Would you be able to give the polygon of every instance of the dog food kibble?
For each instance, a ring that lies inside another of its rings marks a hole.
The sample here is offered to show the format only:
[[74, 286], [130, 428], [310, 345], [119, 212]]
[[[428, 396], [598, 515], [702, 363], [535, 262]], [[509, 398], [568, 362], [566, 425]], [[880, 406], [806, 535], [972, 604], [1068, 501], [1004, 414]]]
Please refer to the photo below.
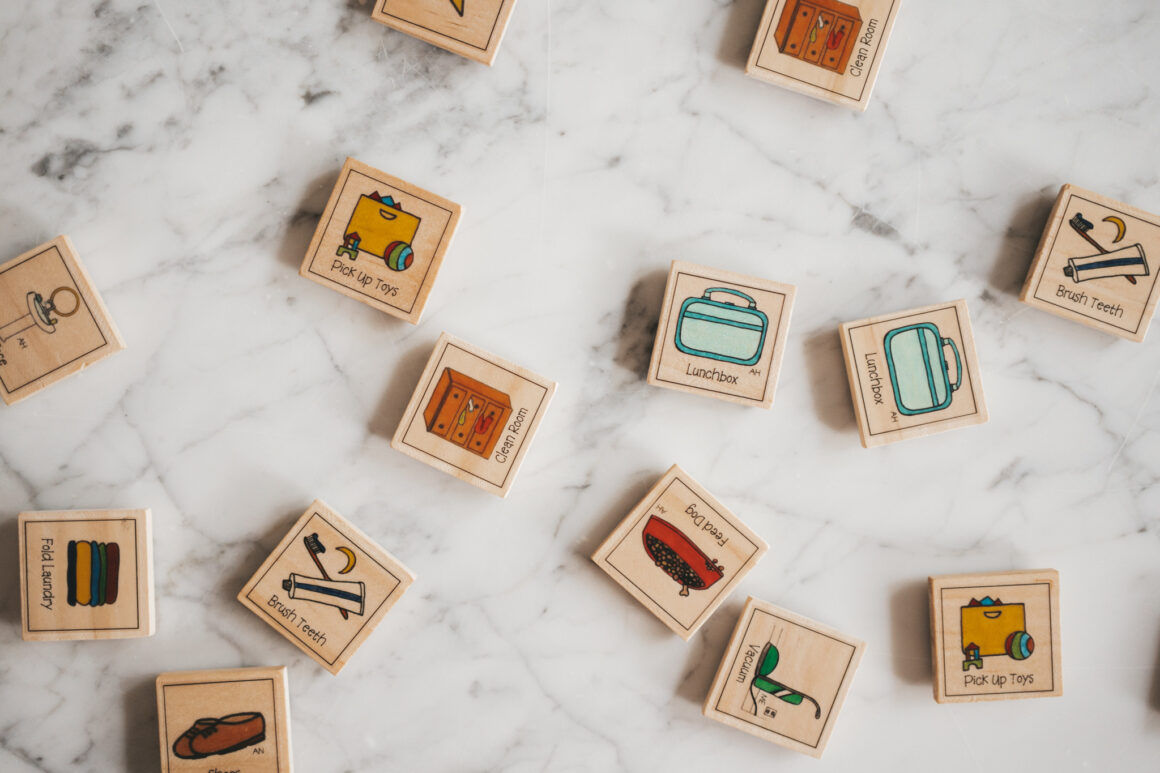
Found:
[[670, 547], [657, 538], [651, 535], [645, 535], [645, 541], [649, 552], [656, 564], [660, 568], [681, 585], [680, 595], [689, 596], [689, 588], [700, 589], [704, 587], [704, 583], [700, 576]]

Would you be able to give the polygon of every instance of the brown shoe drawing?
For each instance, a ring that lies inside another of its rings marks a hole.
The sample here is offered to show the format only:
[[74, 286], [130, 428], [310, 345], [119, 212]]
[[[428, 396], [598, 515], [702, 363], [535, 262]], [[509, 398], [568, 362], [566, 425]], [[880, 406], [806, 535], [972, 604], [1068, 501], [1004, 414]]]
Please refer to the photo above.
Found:
[[257, 712], [245, 712], [228, 715], [219, 719], [209, 718], [199, 719], [174, 742], [173, 749], [176, 756], [183, 759], [199, 759], [214, 755], [227, 754], [261, 742], [265, 740], [265, 721], [263, 715]]

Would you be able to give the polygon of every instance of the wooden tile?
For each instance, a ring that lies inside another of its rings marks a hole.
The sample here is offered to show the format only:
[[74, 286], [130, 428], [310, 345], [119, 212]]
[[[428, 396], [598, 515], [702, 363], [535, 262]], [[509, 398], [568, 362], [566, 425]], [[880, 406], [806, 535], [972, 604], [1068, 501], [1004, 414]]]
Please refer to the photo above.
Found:
[[8, 404], [13, 404], [124, 348], [124, 343], [91, 279], [83, 267], [70, 240], [65, 236], [60, 236], [0, 266], [0, 397]]
[[161, 673], [156, 680], [162, 773], [288, 773], [292, 771], [287, 673], [286, 667], [265, 667]]
[[671, 267], [648, 375], [649, 384], [708, 396], [745, 405], [755, 405], [768, 409], [772, 406], [777, 378], [786, 345], [795, 290], [793, 286], [674, 260]]
[[1064, 185], [1061, 189], [1036, 253], [1020, 297], [1025, 303], [1098, 330], [1138, 342], [1143, 341], [1160, 297], [1160, 217], [1072, 185]]
[[28, 641], [114, 639], [153, 636], [155, 629], [151, 517], [149, 510], [75, 510], [20, 513], [18, 517], [22, 637]]
[[941, 703], [1061, 696], [1062, 692], [1061, 649], [1058, 572], [1051, 569], [929, 577], [935, 700]]
[[237, 595], [240, 602], [331, 672], [337, 675], [415, 579], [415, 575], [374, 541], [323, 502], [316, 499]]
[[446, 473], [502, 497], [507, 496], [556, 388], [556, 383], [443, 332], [438, 341], [391, 443], [393, 448]]
[[854, 406], [863, 447], [872, 447], [970, 425], [986, 423], [988, 416], [979, 375], [979, 368], [965, 300], [960, 300], [843, 324], [839, 327]]
[[461, 206], [348, 157], [316, 229], [300, 271], [300, 275], [413, 324], [418, 323], [462, 213]]
[[823, 625], [750, 596], [734, 631], [703, 708], [705, 716], [779, 745], [818, 758], [822, 756], [865, 649], [865, 643]]
[[869, 103], [871, 94], [897, 14], [900, 0], [768, 0], [746, 68], [747, 75], [809, 96], [865, 111]]
[[515, 4], [515, 0], [377, 0], [372, 16], [374, 20], [443, 49], [488, 65], [493, 65]]
[[598, 566], [684, 640], [688, 641], [768, 551], [768, 544], [679, 467], [674, 464], [591, 556]]

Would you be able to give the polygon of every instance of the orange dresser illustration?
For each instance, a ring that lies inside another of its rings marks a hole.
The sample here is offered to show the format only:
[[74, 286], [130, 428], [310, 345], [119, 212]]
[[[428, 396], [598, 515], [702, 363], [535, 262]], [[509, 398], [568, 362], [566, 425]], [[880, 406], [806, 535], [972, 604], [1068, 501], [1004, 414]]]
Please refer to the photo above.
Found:
[[508, 395], [450, 368], [445, 368], [424, 411], [424, 420], [428, 431], [485, 458], [489, 457], [502, 432], [504, 424], [512, 411], [510, 399]]
[[809, 63], [840, 73], [844, 71], [850, 59], [862, 21], [858, 7], [835, 0], [789, 0], [780, 18], [775, 34], [779, 52]]

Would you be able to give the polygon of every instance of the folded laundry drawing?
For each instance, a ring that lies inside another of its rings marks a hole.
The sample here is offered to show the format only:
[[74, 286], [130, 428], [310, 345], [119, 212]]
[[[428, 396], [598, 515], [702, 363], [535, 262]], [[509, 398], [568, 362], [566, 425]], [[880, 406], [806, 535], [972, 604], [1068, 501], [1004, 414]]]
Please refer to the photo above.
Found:
[[[954, 392], [960, 388], [962, 380], [962, 362], [957, 345], [952, 339], [942, 337], [937, 326], [927, 321], [894, 329], [885, 334], [884, 344], [890, 379], [899, 412], [905, 415], [919, 415], [943, 410], [951, 405]], [[949, 367], [942, 352], [948, 346], [954, 355], [956, 373], [955, 382], [950, 382]]]
[[[802, 705], [803, 701], [808, 701], [815, 706], [815, 719], [820, 718], [820, 707], [815, 699], [770, 678], [770, 674], [774, 671], [779, 662], [779, 650], [771, 643], [766, 643], [759, 658], [757, 670], [750, 684], [750, 696], [754, 702], [754, 715], [761, 713], [771, 717], [776, 716], [776, 709], [771, 706], [765, 706], [766, 700], [760, 693], [764, 693], [785, 703], [796, 706]], [[759, 708], [765, 709], [759, 713]]]
[[260, 712], [244, 712], [232, 714], [219, 718], [204, 718], [196, 720], [174, 743], [172, 748], [175, 755], [182, 759], [200, 759], [210, 756], [227, 754], [265, 741], [265, 718]]
[[311, 577], [292, 572], [289, 577], [282, 582], [283, 589], [289, 593], [290, 598], [336, 607], [360, 616], [364, 613], [365, 593], [365, 583], [361, 581], [337, 581]]
[[70, 540], [67, 547], [67, 603], [71, 606], [102, 606], [114, 604], [118, 597], [120, 554], [117, 542], [104, 543]]
[[[676, 324], [675, 343], [678, 350], [689, 355], [742, 365], [755, 365], [761, 357], [768, 327], [768, 316], [757, 308], [756, 301], [748, 295], [730, 288], [709, 288], [699, 297], [686, 298], [682, 304]], [[746, 301], [747, 307], [740, 307], [731, 302], [712, 299], [714, 293], [731, 295]]]
[[369, 195], [361, 195], [355, 206], [344, 232], [344, 242], [336, 251], [337, 256], [345, 255], [354, 261], [360, 251], [382, 259], [391, 270], [402, 271], [411, 266], [414, 258], [412, 244], [421, 221], [417, 216], [403, 211], [402, 207], [390, 196], [381, 196], [376, 192]]
[[655, 564], [681, 586], [679, 596], [689, 596], [689, 589], [703, 590], [711, 586], [723, 577], [724, 571], [716, 560], [712, 560], [671, 523], [652, 515], [645, 526], [642, 536], [644, 548]]
[[1095, 279], [1111, 277], [1126, 277], [1149, 276], [1149, 270], [1142, 244], [1134, 244], [1120, 249], [1077, 258], [1069, 258], [1066, 265], [1063, 269], [1063, 273], [1077, 283]]
[[962, 649], [965, 656], [962, 669], [966, 671], [973, 667], [983, 669], [983, 657], [1005, 655], [1015, 660], [1026, 660], [1034, 651], [1034, 640], [1026, 630], [1026, 613], [1024, 603], [1005, 604], [999, 599], [986, 596], [981, 601], [973, 598], [961, 610]]

